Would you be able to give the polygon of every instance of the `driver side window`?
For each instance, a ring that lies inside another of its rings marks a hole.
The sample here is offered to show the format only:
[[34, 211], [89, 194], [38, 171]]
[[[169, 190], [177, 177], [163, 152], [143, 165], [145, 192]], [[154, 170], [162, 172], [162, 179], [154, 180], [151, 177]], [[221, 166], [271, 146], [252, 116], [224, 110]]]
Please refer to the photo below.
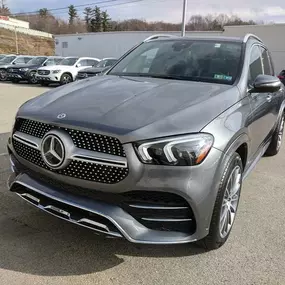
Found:
[[260, 47], [256, 45], [252, 48], [251, 53], [250, 59], [249, 72], [248, 84], [249, 86], [253, 86], [253, 84], [257, 76], [264, 73], [263, 70], [262, 63], [261, 52]]

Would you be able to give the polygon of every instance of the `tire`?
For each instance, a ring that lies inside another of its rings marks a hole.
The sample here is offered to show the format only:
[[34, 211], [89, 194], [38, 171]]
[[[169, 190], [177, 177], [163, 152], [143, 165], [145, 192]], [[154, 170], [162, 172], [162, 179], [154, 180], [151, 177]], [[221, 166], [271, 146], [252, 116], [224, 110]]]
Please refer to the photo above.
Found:
[[29, 82], [31, 84], [37, 84], [38, 82], [38, 81], [35, 75], [37, 74], [35, 73], [37, 72], [34, 71], [30, 72], [29, 77], [28, 83]]
[[40, 85], [44, 87], [48, 87], [49, 85], [49, 83], [45, 82], [40, 82]]
[[[202, 246], [207, 250], [213, 250], [217, 249], [223, 245], [227, 240], [231, 232], [235, 219], [238, 207], [242, 185], [242, 180], [243, 166], [241, 158], [238, 153], [234, 153], [229, 159], [225, 167], [220, 181], [219, 188], [215, 203], [210, 226], [209, 234], [202, 240], [198, 243]], [[232, 192], [234, 188], [231, 188], [231, 180], [235, 186], [236, 194], [232, 195], [232, 202], [230, 202], [230, 196], [228, 193], [232, 194], [235, 192]], [[231, 191], [227, 191], [227, 186]], [[224, 227], [222, 226], [224, 223]]]
[[284, 112], [279, 120], [279, 121], [272, 137], [271, 142], [267, 149], [265, 153], [265, 156], [272, 156], [277, 155], [280, 150], [282, 143], [283, 136], [284, 130]]
[[67, 73], [63, 73], [65, 74], [62, 74], [60, 81], [60, 85], [63, 85], [71, 83], [73, 80], [71, 75]]
[[8, 77], [8, 74], [6, 70], [4, 69], [0, 69], [0, 81], [6, 81]]

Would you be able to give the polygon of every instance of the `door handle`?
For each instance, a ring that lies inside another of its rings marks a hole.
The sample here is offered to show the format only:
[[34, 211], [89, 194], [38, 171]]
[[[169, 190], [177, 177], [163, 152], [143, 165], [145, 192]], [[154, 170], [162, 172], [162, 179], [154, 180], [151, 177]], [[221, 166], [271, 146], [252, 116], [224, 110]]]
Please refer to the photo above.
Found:
[[271, 102], [272, 100], [272, 95], [268, 95], [266, 98], [267, 102]]

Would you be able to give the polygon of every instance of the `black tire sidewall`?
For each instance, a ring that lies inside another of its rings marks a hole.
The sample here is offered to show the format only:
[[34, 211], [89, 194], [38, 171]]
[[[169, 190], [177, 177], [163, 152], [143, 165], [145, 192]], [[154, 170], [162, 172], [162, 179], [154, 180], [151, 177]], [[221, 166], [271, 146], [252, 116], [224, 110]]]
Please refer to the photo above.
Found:
[[0, 68], [0, 73], [5, 72], [3, 73], [7, 75], [5, 76], [7, 77], [3, 78], [0, 76], [0, 81], [6, 81], [7, 79], [8, 74], [6, 70], [2, 69], [2, 71]]

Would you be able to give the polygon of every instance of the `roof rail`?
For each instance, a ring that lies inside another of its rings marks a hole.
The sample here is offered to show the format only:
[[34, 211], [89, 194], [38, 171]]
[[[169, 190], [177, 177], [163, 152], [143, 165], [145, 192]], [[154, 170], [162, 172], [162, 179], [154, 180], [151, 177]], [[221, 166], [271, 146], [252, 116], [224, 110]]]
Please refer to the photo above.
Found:
[[253, 34], [251, 34], [249, 33], [245, 35], [243, 41], [245, 43], [250, 39], [248, 38], [252, 38], [251, 37], [261, 42], [263, 42], [259, 37]]
[[150, 40], [156, 39], [162, 37], [170, 38], [173, 37], [177, 37], [176, 35], [166, 34], [156, 34], [154, 35], [153, 35], [145, 39], [143, 42], [146, 42]]

